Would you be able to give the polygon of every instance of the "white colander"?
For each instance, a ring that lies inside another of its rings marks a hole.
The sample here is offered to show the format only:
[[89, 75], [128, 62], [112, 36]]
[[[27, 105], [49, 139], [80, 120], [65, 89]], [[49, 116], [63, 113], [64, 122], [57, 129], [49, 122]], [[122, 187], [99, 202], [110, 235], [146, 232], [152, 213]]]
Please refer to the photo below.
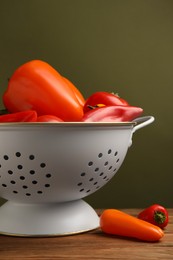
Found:
[[153, 122], [154, 118], [150, 116], [139, 118], [132, 122], [128, 123], [44, 123], [9, 123], [0, 125], [0, 196], [8, 201], [0, 207], [0, 234], [24, 236], [48, 236], [72, 234], [91, 230], [99, 227], [99, 218], [93, 208], [82, 199], [104, 186], [115, 174], [122, 164], [131, 143], [132, 136], [135, 131]]

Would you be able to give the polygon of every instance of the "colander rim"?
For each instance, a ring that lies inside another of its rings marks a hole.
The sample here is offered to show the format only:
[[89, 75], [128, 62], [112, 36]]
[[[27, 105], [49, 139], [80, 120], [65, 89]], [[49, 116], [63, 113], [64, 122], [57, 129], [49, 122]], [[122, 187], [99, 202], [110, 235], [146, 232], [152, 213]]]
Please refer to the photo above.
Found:
[[26, 126], [33, 127], [31, 126], [36, 127], [36, 126], [42, 127], [46, 126], [53, 127], [59, 126], [57, 127], [63, 127], [67, 126], [68, 127], [73, 126], [77, 126], [81, 127], [86, 126], [119, 126], [134, 126], [138, 123], [134, 121], [128, 122], [78, 122], [74, 121], [76, 122], [14, 122], [0, 123], [0, 129], [4, 127], [11, 127], [15, 126], [28, 127]]

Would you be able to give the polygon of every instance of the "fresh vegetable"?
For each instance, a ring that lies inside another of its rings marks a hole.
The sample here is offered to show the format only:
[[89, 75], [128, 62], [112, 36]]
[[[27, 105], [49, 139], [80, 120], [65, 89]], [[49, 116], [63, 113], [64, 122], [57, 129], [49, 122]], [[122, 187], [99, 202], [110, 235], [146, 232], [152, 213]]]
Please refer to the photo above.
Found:
[[59, 118], [55, 116], [51, 115], [41, 115], [43, 116], [38, 116], [37, 121], [38, 122], [62, 122], [64, 121]]
[[138, 215], [138, 218], [153, 224], [160, 227], [161, 228], [163, 228], [167, 226], [169, 219], [168, 213], [167, 209], [160, 205], [156, 204], [154, 204], [140, 212]]
[[126, 213], [115, 209], [106, 209], [108, 210], [104, 210], [100, 217], [100, 227], [103, 232], [109, 234], [128, 237], [134, 238], [145, 241], [152, 242], [160, 240], [164, 235], [164, 233], [162, 229], [152, 224], [137, 218]]
[[51, 115], [47, 115], [37, 116], [37, 115], [36, 111], [32, 110], [27, 110], [25, 111], [18, 112], [16, 113], [12, 113], [4, 114], [0, 115], [0, 123], [17, 122], [62, 122], [64, 121], [55, 116]]
[[17, 122], [36, 122], [37, 120], [37, 115], [36, 111], [31, 110], [27, 110], [25, 111], [18, 112], [16, 113], [12, 113], [1, 115], [0, 116], [0, 123]]
[[85, 113], [82, 119], [82, 121], [87, 122], [124, 122], [131, 121], [141, 115], [143, 111], [143, 109], [138, 107], [128, 106], [105, 106], [97, 108], [96, 108], [89, 111]]
[[121, 98], [116, 94], [111, 93], [107, 92], [99, 91], [101, 92], [96, 92], [91, 95], [86, 101], [84, 105], [84, 113], [85, 113], [90, 110], [90, 107], [96, 107], [101, 104], [101, 105], [110, 106], [129, 106], [128, 102], [125, 100]]
[[79, 88], [76, 88], [74, 84], [70, 81], [68, 81], [70, 80], [64, 77], [63, 78], [68, 84], [74, 92], [77, 99], [80, 105], [83, 107], [85, 103], [85, 100], [82, 94], [78, 89]]
[[34, 110], [37, 112], [38, 116], [47, 114], [54, 115], [60, 118], [65, 121], [80, 121], [83, 116], [83, 109], [84, 99], [78, 92], [74, 86], [72, 87], [73, 84], [64, 79], [54, 68], [47, 63], [43, 61], [39, 60], [33, 60], [24, 64], [17, 69], [13, 74], [9, 80], [7, 89], [3, 95], [3, 100], [5, 107], [10, 112], [15, 112], [27, 110]]

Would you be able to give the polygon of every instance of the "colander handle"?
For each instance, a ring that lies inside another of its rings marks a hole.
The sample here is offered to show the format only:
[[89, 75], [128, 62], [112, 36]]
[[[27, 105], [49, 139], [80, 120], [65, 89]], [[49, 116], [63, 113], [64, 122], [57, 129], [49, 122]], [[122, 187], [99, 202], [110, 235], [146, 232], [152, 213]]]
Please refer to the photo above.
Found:
[[140, 117], [133, 120], [133, 122], [135, 122], [138, 124], [133, 128], [132, 133], [133, 133], [140, 129], [141, 128], [142, 128], [152, 123], [155, 119], [153, 116], [143, 116], [145, 117]]
[[153, 116], [143, 116], [145, 117], [140, 117], [133, 120], [133, 122], [135, 122], [138, 124], [136, 125], [135, 125], [132, 131], [131, 136], [129, 143], [129, 148], [132, 144], [132, 139], [133, 133], [141, 128], [142, 128], [152, 123], [155, 119]]

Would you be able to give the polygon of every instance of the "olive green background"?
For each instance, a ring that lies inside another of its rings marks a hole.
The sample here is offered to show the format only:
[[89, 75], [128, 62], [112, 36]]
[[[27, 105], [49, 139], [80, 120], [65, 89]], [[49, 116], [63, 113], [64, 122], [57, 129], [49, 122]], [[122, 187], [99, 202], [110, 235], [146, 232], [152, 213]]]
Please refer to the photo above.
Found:
[[[115, 177], [103, 188], [85, 199], [94, 207], [115, 207], [119, 208], [128, 207], [145, 207], [153, 203], [158, 203], [171, 208], [173, 204], [173, 159], [173, 44], [173, 0], [167, 0], [0, 0], [0, 91], [1, 97], [6, 88], [8, 79], [17, 67], [26, 62], [33, 59], [41, 59], [46, 61], [74, 83], [81, 91], [86, 98], [95, 91], [103, 91], [118, 92], [120, 96], [128, 100], [130, 104], [142, 107], [145, 115], [152, 115], [156, 118], [153, 124], [136, 132], [133, 137], [133, 144], [130, 148], [123, 164]], [[4, 106], [1, 100], [1, 109]]]

